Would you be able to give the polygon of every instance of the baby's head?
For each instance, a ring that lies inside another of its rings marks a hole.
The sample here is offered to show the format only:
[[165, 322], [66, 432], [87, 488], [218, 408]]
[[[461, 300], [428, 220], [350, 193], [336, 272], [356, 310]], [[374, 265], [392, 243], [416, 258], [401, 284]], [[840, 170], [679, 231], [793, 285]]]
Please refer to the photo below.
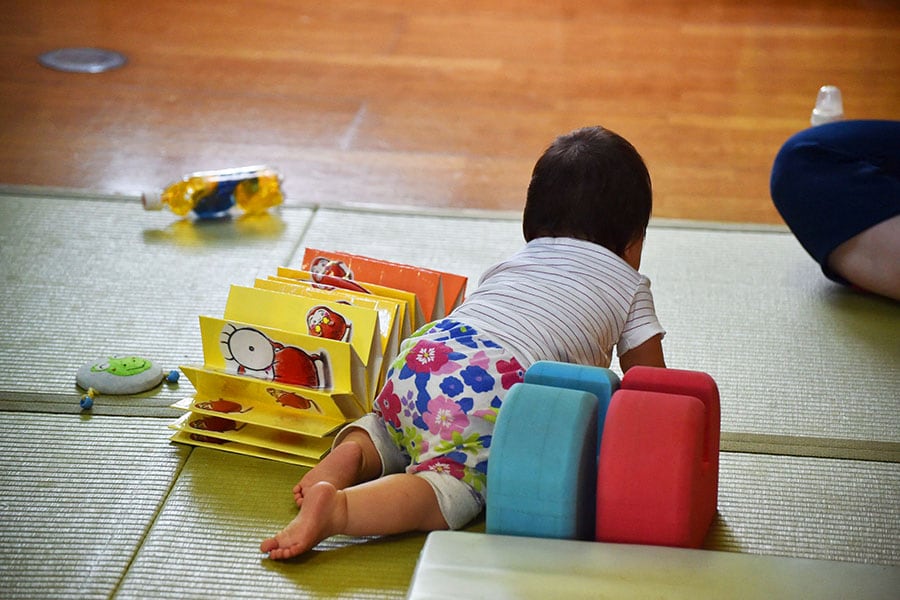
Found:
[[601, 245], [624, 258], [629, 247], [642, 241], [649, 221], [652, 205], [652, 191], [649, 173], [639, 153], [627, 140], [608, 130], [597, 126], [579, 129], [556, 139], [535, 164], [529, 188], [523, 218], [523, 229], [526, 241], [541, 237], [573, 237]]

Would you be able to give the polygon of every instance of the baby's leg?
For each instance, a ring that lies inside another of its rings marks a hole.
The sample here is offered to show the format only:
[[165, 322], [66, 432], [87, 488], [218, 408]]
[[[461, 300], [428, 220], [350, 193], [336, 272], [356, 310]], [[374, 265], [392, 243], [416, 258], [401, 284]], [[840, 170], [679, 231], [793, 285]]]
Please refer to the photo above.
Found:
[[427, 531], [447, 529], [434, 489], [425, 479], [412, 474], [394, 474], [340, 490], [328, 481], [321, 481], [309, 487], [299, 513], [284, 530], [261, 543], [260, 550], [274, 559], [291, 558], [309, 550], [328, 537], [339, 534], [357, 536], [388, 535], [413, 531]]
[[325, 458], [302, 477], [300, 481], [293, 489], [294, 498], [298, 506], [302, 505], [308, 489], [320, 482], [327, 482], [339, 490], [378, 477], [382, 470], [381, 460], [369, 434], [363, 429], [355, 428], [350, 430], [340, 442]]
[[273, 537], [263, 541], [260, 546], [260, 552], [267, 553], [271, 559], [284, 559], [294, 557], [307, 551], [326, 538], [337, 533], [341, 527], [341, 522], [346, 519], [346, 500], [330, 482], [323, 481], [308, 488], [299, 513], [284, 529]]

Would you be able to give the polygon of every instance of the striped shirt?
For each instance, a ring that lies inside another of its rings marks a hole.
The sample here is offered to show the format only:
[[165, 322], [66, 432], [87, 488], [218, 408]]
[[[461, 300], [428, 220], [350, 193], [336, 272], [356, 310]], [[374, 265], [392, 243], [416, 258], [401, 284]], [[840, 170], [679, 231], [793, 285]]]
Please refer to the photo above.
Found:
[[479, 330], [494, 339], [515, 355], [524, 368], [539, 359], [606, 367], [610, 365], [613, 345], [620, 356], [656, 335], [665, 333], [656, 316], [649, 280], [605, 247], [586, 241], [570, 238], [538, 238], [530, 242], [510, 258], [488, 269], [481, 277], [478, 287], [450, 316]]

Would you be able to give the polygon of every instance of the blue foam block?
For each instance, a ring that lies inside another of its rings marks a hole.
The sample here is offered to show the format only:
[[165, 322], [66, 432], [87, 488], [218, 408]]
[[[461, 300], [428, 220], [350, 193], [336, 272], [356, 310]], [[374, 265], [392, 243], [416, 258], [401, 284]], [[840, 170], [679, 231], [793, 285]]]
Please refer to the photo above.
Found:
[[500, 410], [494, 432], [488, 469], [486, 532], [496, 534], [571, 539], [592, 539], [595, 519], [597, 431], [598, 399], [588, 392], [521, 382], [510, 389]]
[[616, 373], [607, 368], [597, 367], [550, 361], [537, 361], [528, 368], [523, 382], [590, 392], [599, 400], [598, 411], [598, 450], [602, 439], [602, 434], [609, 405], [612, 395], [620, 386], [620, 380]]

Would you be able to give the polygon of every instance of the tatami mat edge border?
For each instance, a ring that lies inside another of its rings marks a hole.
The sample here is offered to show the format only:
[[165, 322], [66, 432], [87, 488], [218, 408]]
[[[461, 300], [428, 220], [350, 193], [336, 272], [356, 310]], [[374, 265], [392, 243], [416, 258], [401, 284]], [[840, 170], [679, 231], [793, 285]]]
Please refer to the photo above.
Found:
[[720, 451], [737, 453], [779, 455], [784, 456], [885, 462], [900, 463], [900, 443], [850, 439], [804, 437], [749, 433], [721, 432]]

